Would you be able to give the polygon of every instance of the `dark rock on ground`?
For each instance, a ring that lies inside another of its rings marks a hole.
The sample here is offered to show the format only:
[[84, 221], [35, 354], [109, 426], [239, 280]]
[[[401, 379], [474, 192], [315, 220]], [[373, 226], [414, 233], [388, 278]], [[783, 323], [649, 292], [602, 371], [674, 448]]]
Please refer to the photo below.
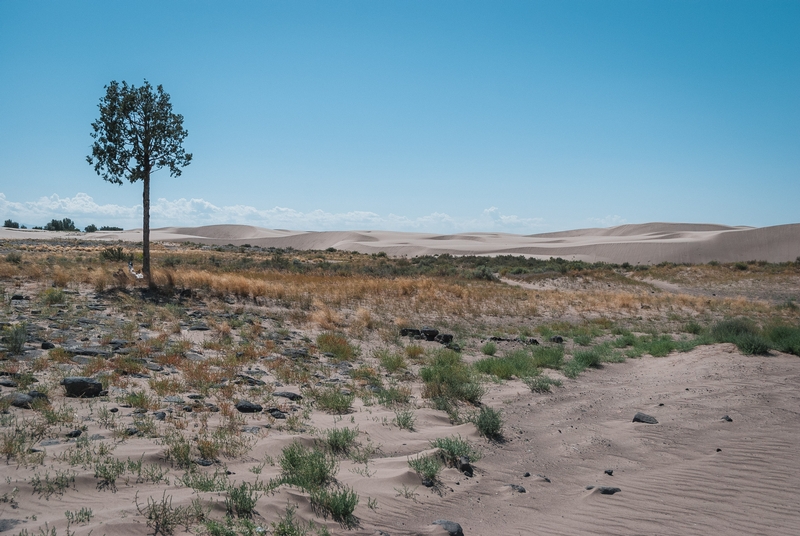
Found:
[[550, 342], [552, 342], [560, 344], [564, 342], [564, 341], [563, 337], [556, 335], [557, 336], [553, 336], [550, 338]]
[[234, 383], [239, 384], [246, 384], [250, 386], [261, 386], [265, 385], [265, 381], [258, 379], [242, 374], [237, 374], [236, 377], [237, 378]]
[[526, 489], [523, 486], [514, 484], [509, 484], [509, 486], [512, 490], [517, 492], [520, 493], [526, 493]]
[[153, 413], [154, 419], [160, 421], [164, 421], [166, 418], [166, 413], [162, 411], [158, 411]]
[[440, 333], [437, 329], [426, 327], [419, 331], [421, 331], [422, 336], [428, 341], [434, 341], [436, 336]]
[[594, 486], [592, 485], [588, 485], [584, 488], [587, 490], [593, 490], [594, 488]]
[[451, 343], [453, 340], [453, 335], [451, 334], [445, 334], [439, 333], [441, 334], [436, 335], [434, 339], [435, 341], [445, 345]]
[[468, 476], [473, 477], [474, 471], [468, 456], [461, 456], [456, 463], [458, 470]]
[[77, 429], [64, 434], [69, 438], [75, 438], [79, 437], [82, 433], [82, 430]]
[[99, 348], [93, 347], [70, 346], [68, 347], [64, 347], [64, 350], [72, 354], [82, 356], [91, 357], [110, 358], [113, 353]]
[[30, 409], [33, 398], [26, 394], [17, 392], [6, 395], [2, 398], [3, 401], [7, 401], [10, 405], [19, 408], [26, 409]]
[[598, 490], [600, 494], [611, 495], [612, 495], [621, 491], [621, 489], [616, 487], [613, 487], [601, 486], [596, 489]]
[[606, 475], [613, 476], [613, 470], [611, 469], [606, 469], [604, 472]]
[[202, 458], [198, 458], [194, 460], [194, 464], [199, 465], [205, 467], [210, 466], [214, 464], [214, 461], [212, 460]]
[[271, 408], [266, 411], [274, 418], [277, 419], [286, 419], [286, 413], [283, 412], [276, 408]]
[[28, 396], [35, 400], [41, 400], [48, 404], [49, 400], [46, 394], [35, 390], [33, 390], [28, 392]]
[[18, 386], [17, 382], [9, 378], [5, 377], [1, 377], [0, 380], [0, 386], [14, 388]]
[[56, 347], [55, 346], [53, 343], [49, 342], [43, 342], [41, 345], [41, 349], [46, 350], [52, 349]]
[[245, 400], [241, 400], [234, 405], [238, 411], [244, 413], [254, 413], [261, 412], [263, 408], [261, 405]]
[[530, 477], [531, 475], [531, 473], [529, 472], [525, 472], [523, 475], [523, 477]]
[[422, 481], [423, 486], [431, 488], [432, 487], [434, 487], [434, 481], [430, 479], [426, 478], [423, 478]]
[[462, 528], [458, 523], [447, 520], [435, 520], [432, 524], [441, 526], [448, 532], [449, 536], [464, 536]]
[[188, 330], [191, 331], [209, 331], [210, 328], [204, 323], [197, 323], [192, 325], [191, 325]]
[[163, 398], [164, 402], [169, 403], [183, 404], [184, 402], [183, 398], [179, 396], [175, 395], [170, 395]]
[[65, 389], [67, 397], [79, 398], [82, 397], [93, 397], [100, 396], [101, 391], [103, 390], [101, 382], [95, 379], [86, 377], [66, 377], [61, 382]]
[[639, 422], [649, 424], [658, 424], [658, 420], [649, 415], [645, 414], [641, 412], [637, 412], [633, 418], [633, 422]]
[[733, 420], [730, 416], [726, 415], [723, 418], [722, 416], [722, 420], [728, 422], [732, 422]]
[[400, 331], [400, 335], [403, 336], [415, 337], [416, 336], [421, 336], [421, 333], [419, 329], [407, 328], [401, 328]]
[[308, 350], [304, 348], [284, 348], [281, 353], [285, 356], [293, 359], [297, 359], [304, 358], [308, 357]]
[[279, 392], [274, 392], [272, 396], [286, 398], [292, 401], [302, 400], [302, 395], [296, 393], [285, 391], [281, 391]]

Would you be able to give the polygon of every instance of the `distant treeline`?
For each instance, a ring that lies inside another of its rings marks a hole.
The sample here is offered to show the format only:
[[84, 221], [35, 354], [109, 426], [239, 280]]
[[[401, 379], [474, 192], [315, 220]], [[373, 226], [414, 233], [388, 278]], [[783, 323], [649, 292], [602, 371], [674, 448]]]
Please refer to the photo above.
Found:
[[[74, 222], [69, 218], [65, 218], [61, 220], [54, 219], [50, 222], [43, 226], [34, 226], [32, 229], [56, 231], [79, 231]], [[89, 233], [97, 231], [122, 231], [123, 228], [111, 226], [103, 226], [99, 228], [94, 224], [90, 224], [84, 228], [85, 232]], [[7, 219], [2, 227], [18, 229], [26, 229], [26, 225], [21, 225], [17, 222]]]

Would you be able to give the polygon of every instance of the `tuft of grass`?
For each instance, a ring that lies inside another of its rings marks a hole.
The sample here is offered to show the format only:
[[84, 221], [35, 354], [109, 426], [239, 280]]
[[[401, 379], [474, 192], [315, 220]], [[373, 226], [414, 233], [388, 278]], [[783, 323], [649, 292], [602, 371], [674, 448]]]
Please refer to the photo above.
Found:
[[411, 388], [404, 386], [400, 386], [392, 385], [388, 388], [382, 389], [374, 394], [380, 404], [388, 407], [398, 405], [408, 404], [411, 397]]
[[360, 353], [358, 348], [350, 344], [345, 336], [334, 332], [324, 332], [316, 337], [316, 344], [322, 352], [334, 355], [330, 359], [334, 362], [350, 361], [357, 357]]
[[251, 518], [255, 510], [256, 504], [261, 494], [256, 489], [256, 485], [243, 482], [238, 486], [230, 486], [227, 491], [227, 495], [225, 499], [225, 505], [227, 514], [231, 516], [235, 515], [241, 518]]
[[312, 390], [312, 396], [316, 403], [318, 408], [329, 413], [341, 415], [350, 412], [352, 408], [352, 404], [355, 398], [354, 394], [344, 393], [341, 389], [334, 387]]
[[408, 465], [421, 477], [423, 481], [428, 480], [434, 483], [443, 467], [441, 459], [437, 456], [428, 455], [430, 456], [420, 456], [408, 459]]
[[725, 342], [735, 344], [741, 352], [747, 355], [758, 354], [766, 354], [770, 349], [770, 342], [762, 336], [757, 326], [751, 320], [744, 318], [736, 318], [718, 322], [711, 328], [711, 336], [717, 342]]
[[473, 415], [470, 419], [476, 427], [479, 433], [488, 439], [497, 439], [502, 437], [502, 432], [503, 422], [501, 412], [483, 404], [478, 413]]
[[281, 483], [295, 486], [308, 491], [323, 487], [332, 481], [338, 469], [338, 465], [335, 459], [321, 450], [309, 449], [296, 441], [283, 449], [279, 464], [281, 468]]
[[564, 347], [561, 344], [556, 346], [535, 346], [532, 352], [533, 361], [536, 367], [543, 368], [548, 368], [558, 370], [563, 366]]
[[395, 417], [394, 421], [397, 426], [402, 429], [413, 431], [416, 420], [416, 418], [413, 411], [409, 409], [396, 409], [395, 412]]
[[521, 378], [526, 377], [533, 376], [538, 373], [538, 368], [532, 355], [527, 350], [517, 350], [504, 357], [488, 357], [477, 361], [474, 365], [475, 369], [483, 373], [493, 375], [501, 379], [507, 380], [514, 376]]
[[558, 387], [562, 386], [562, 382], [544, 375], [534, 376], [523, 380], [526, 385], [534, 392], [541, 393], [550, 392], [551, 386], [556, 386]]
[[485, 390], [471, 368], [463, 362], [460, 353], [447, 349], [442, 349], [433, 354], [427, 366], [420, 368], [420, 374], [424, 383], [423, 396], [432, 399], [441, 398], [465, 401], [476, 405], [485, 393]]
[[65, 302], [66, 298], [64, 291], [60, 288], [48, 288], [41, 294], [40, 298], [44, 304], [49, 305], [61, 304]]
[[24, 346], [27, 339], [27, 327], [25, 323], [19, 323], [3, 329], [3, 335], [2, 339], [5, 343], [8, 351], [13, 355], [18, 354], [22, 354], [24, 350]]
[[353, 528], [357, 526], [358, 522], [353, 513], [359, 501], [359, 496], [353, 489], [348, 486], [344, 486], [338, 489], [319, 488], [311, 491], [311, 503], [314, 508], [322, 511], [325, 518], [329, 513], [332, 518], [346, 528]]
[[481, 347], [481, 352], [486, 355], [489, 356], [494, 356], [497, 350], [497, 346], [494, 342], [490, 341], [486, 343]]
[[387, 349], [376, 350], [374, 354], [379, 361], [382, 367], [389, 373], [394, 373], [406, 367], [405, 358], [400, 354], [392, 352]]
[[359, 431], [358, 427], [352, 428], [347, 427], [327, 429], [324, 433], [323, 445], [332, 453], [336, 455], [347, 455], [351, 449], [355, 447]]
[[407, 357], [411, 360], [416, 362], [422, 359], [425, 353], [424, 348], [420, 345], [416, 344], [412, 344], [405, 347], [404, 351]]
[[472, 446], [469, 442], [459, 435], [446, 438], [438, 438], [430, 442], [431, 446], [440, 450], [446, 462], [450, 466], [455, 466], [460, 458], [464, 456], [468, 457], [471, 463], [483, 457], [481, 451]]
[[765, 336], [778, 351], [800, 356], [800, 326], [778, 325], [769, 326], [764, 332]]

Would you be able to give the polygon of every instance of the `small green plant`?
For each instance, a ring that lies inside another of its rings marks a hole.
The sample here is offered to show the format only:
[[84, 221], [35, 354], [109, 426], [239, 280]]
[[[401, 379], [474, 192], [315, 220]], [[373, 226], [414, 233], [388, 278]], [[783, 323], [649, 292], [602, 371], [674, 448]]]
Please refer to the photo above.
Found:
[[355, 446], [359, 431], [358, 427], [353, 428], [343, 427], [341, 428], [335, 428], [326, 430], [323, 442], [329, 451], [336, 455], [347, 455]]
[[65, 302], [66, 298], [64, 291], [60, 288], [46, 288], [40, 297], [44, 304], [49, 305], [61, 304]]
[[488, 439], [499, 439], [502, 435], [503, 422], [501, 412], [483, 404], [477, 413], [472, 416], [471, 420], [480, 434]]
[[223, 491], [229, 488], [227, 471], [223, 470], [217, 469], [212, 473], [208, 472], [202, 472], [194, 468], [190, 468], [178, 481], [183, 485], [201, 492], [214, 492]]
[[416, 418], [413, 411], [409, 409], [396, 409], [394, 422], [399, 428], [404, 429], [409, 431], [413, 431], [416, 420]]
[[388, 407], [399, 405], [408, 404], [411, 397], [411, 389], [405, 386], [390, 385], [392, 386], [380, 390], [375, 393], [375, 397], [381, 405]]
[[94, 515], [92, 509], [83, 507], [79, 510], [74, 512], [72, 511], [66, 511], [65, 515], [69, 523], [88, 523]]
[[260, 494], [256, 489], [255, 485], [243, 482], [238, 486], [230, 486], [225, 500], [225, 505], [228, 515], [246, 518], [251, 518]]
[[544, 375], [540, 375], [533, 377], [526, 378], [522, 381], [532, 390], [530, 391], [540, 393], [550, 392], [551, 386], [555, 386], [559, 387], [562, 386], [562, 382]]
[[490, 341], [486, 343], [481, 347], [481, 352], [486, 355], [489, 356], [494, 356], [497, 350], [497, 346], [494, 342]]
[[102, 250], [100, 254], [101, 259], [105, 261], [119, 262], [127, 260], [132, 259], [132, 257], [125, 254], [122, 247], [109, 247]]
[[751, 320], [743, 318], [736, 318], [719, 322], [712, 327], [711, 332], [712, 338], [717, 342], [723, 342], [732, 343], [736, 345], [742, 353], [749, 355], [756, 354], [767, 354], [770, 348], [770, 342], [760, 334], [758, 327]]
[[20, 264], [22, 261], [22, 257], [20, 253], [15, 252], [11, 252], [5, 255], [5, 261], [14, 264]]
[[326, 518], [329, 513], [332, 518], [346, 528], [352, 528], [358, 525], [358, 520], [352, 515], [359, 501], [359, 497], [352, 488], [348, 486], [344, 486], [338, 489], [319, 488], [311, 491], [311, 503], [314, 508], [321, 511]]
[[427, 456], [419, 456], [415, 458], [409, 458], [408, 461], [409, 466], [422, 478], [423, 482], [428, 481], [435, 482], [438, 477], [439, 472], [443, 469], [443, 465], [441, 460], [438, 456], [431, 455]]
[[382, 367], [389, 373], [395, 373], [406, 366], [404, 357], [400, 354], [392, 352], [387, 349], [382, 349], [375, 352], [375, 356], [379, 361]]
[[535, 346], [532, 352], [533, 361], [536, 367], [543, 368], [548, 368], [557, 370], [561, 368], [563, 364], [564, 348], [561, 344], [554, 346]]
[[95, 462], [94, 473], [95, 478], [99, 479], [97, 486], [98, 489], [109, 489], [113, 492], [116, 492], [116, 481], [120, 476], [124, 474], [126, 467], [126, 463], [113, 457], [107, 457]]
[[[279, 517], [278, 522], [271, 522], [272, 532], [273, 536], [308, 536], [312, 530], [316, 532], [317, 536], [331, 536], [325, 526], [317, 528], [313, 522], [306, 524], [295, 516], [296, 506], [288, 504], [283, 516]], [[238, 536], [238, 533], [231, 533], [230, 536]], [[224, 534], [220, 533], [220, 536], [228, 536], [228, 534]]]
[[22, 354], [24, 350], [24, 346], [27, 339], [27, 327], [25, 323], [19, 323], [3, 329], [3, 336], [2, 338], [6, 345], [8, 352], [14, 355]]
[[317, 405], [322, 410], [334, 414], [343, 414], [348, 413], [351, 409], [352, 404], [355, 398], [355, 395], [343, 392], [341, 389], [334, 387], [315, 390], [312, 395]]
[[428, 365], [420, 369], [420, 374], [424, 383], [423, 396], [432, 399], [440, 398], [460, 400], [474, 404], [477, 404], [485, 393], [484, 389], [472, 368], [464, 363], [460, 354], [448, 349], [442, 349], [432, 355]]
[[505, 380], [509, 379], [513, 376], [520, 377], [526, 377], [534, 375], [538, 373], [538, 368], [531, 354], [525, 350], [517, 350], [504, 357], [487, 357], [476, 362], [474, 366], [477, 370], [483, 373], [492, 375]]
[[56, 470], [53, 477], [46, 471], [43, 478], [38, 473], [31, 477], [30, 482], [34, 492], [48, 500], [53, 495], [63, 495], [65, 491], [75, 480], [75, 474], [68, 471], [62, 471]]
[[312, 490], [330, 483], [338, 470], [338, 464], [334, 458], [328, 455], [323, 450], [309, 449], [296, 441], [283, 449], [279, 464], [281, 468], [281, 483], [295, 486], [305, 490]]
[[319, 335], [316, 340], [317, 345], [322, 352], [332, 354], [331, 361], [335, 362], [350, 361], [359, 355], [359, 349], [349, 343], [344, 335], [332, 332], [324, 332]]
[[152, 497], [148, 497], [146, 503], [142, 506], [138, 501], [138, 492], [137, 490], [134, 500], [135, 505], [139, 514], [145, 517], [147, 526], [153, 530], [154, 535], [160, 534], [166, 536], [172, 535], [179, 524], [180, 525], [188, 526], [189, 522], [201, 519], [204, 515], [203, 509], [198, 502], [194, 500], [191, 507], [172, 507], [172, 496], [166, 496], [166, 492], [164, 491], [160, 500], [156, 500]]
[[468, 457], [471, 463], [482, 457], [482, 453], [459, 435], [446, 438], [438, 438], [430, 442], [431, 446], [440, 450], [446, 462], [450, 467], [455, 466], [460, 458], [464, 456]]

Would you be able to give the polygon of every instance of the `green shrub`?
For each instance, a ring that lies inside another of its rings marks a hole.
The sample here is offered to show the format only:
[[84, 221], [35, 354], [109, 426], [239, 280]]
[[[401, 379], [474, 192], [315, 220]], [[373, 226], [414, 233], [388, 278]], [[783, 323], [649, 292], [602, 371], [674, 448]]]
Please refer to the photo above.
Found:
[[698, 322], [694, 321], [690, 321], [683, 327], [683, 331], [694, 335], [698, 335], [703, 332], [703, 328]]
[[122, 247], [109, 247], [102, 250], [100, 254], [101, 260], [115, 262], [119, 262], [132, 259], [132, 257], [125, 254]]
[[605, 356], [610, 353], [610, 347], [603, 345], [599, 345], [589, 349], [574, 352], [572, 360], [566, 363], [563, 369], [563, 373], [569, 378], [575, 378], [588, 367], [596, 367], [603, 361]]
[[761, 335], [758, 328], [751, 320], [743, 318], [737, 318], [719, 322], [712, 327], [711, 334], [712, 338], [717, 342], [725, 342], [735, 344], [741, 352], [747, 355], [758, 354], [767, 354], [770, 348], [770, 342]]
[[323, 450], [309, 449], [296, 441], [283, 449], [279, 464], [281, 468], [281, 483], [295, 486], [308, 491], [322, 487], [332, 481], [338, 469], [338, 465], [335, 459], [329, 456]]
[[564, 347], [561, 344], [556, 346], [535, 346], [532, 351], [534, 365], [539, 368], [548, 368], [558, 370], [563, 366]]
[[779, 351], [800, 356], [800, 327], [783, 325], [775, 325], [765, 329], [765, 336], [773, 345]]
[[450, 466], [455, 466], [461, 456], [467, 456], [471, 462], [477, 461], [482, 457], [482, 453], [459, 435], [460, 436], [452, 436], [448, 438], [438, 438], [430, 442], [431, 446], [440, 450], [446, 462]]
[[484, 405], [477, 414], [473, 415], [471, 420], [481, 435], [489, 439], [493, 439], [501, 437], [503, 424], [501, 412], [488, 406]]
[[553, 385], [560, 387], [563, 383], [559, 380], [553, 379], [547, 376], [540, 375], [535, 377], [525, 378], [524, 383], [532, 390], [530, 391], [540, 393], [549, 392]]
[[3, 329], [3, 335], [2, 339], [5, 343], [8, 350], [12, 355], [17, 354], [22, 354], [24, 350], [24, 346], [27, 339], [27, 328], [25, 323], [19, 323]]
[[481, 351], [484, 354], [488, 356], [494, 356], [497, 350], [497, 346], [494, 342], [490, 341], [488, 342], [482, 346]]
[[525, 350], [517, 350], [502, 358], [494, 357], [488, 357], [477, 361], [474, 365], [475, 369], [483, 373], [493, 375], [501, 379], [508, 379], [513, 376], [522, 377], [532, 376], [538, 373], [538, 369], [535, 361], [531, 354]]
[[313, 390], [312, 395], [318, 407], [324, 411], [334, 414], [343, 414], [348, 413], [351, 409], [352, 404], [356, 395], [345, 393], [341, 389], [334, 387], [329, 388]]
[[340, 334], [332, 332], [325, 332], [317, 336], [316, 343], [322, 352], [332, 354], [331, 361], [335, 362], [350, 361], [359, 355], [359, 349], [348, 342], [346, 337]]
[[424, 480], [435, 481], [438, 477], [439, 472], [442, 470], [443, 466], [441, 459], [436, 456], [419, 456], [415, 458], [409, 458], [408, 461], [409, 466]]
[[358, 427], [354, 428], [342, 427], [344, 428], [334, 428], [326, 430], [323, 442], [330, 452], [337, 455], [345, 455], [355, 446], [359, 431]]
[[390, 406], [407, 404], [410, 400], [411, 396], [411, 391], [409, 387], [392, 385], [388, 388], [375, 392], [375, 396], [380, 404], [384, 406], [390, 407]]
[[315, 509], [321, 510], [326, 518], [329, 513], [332, 518], [346, 528], [354, 528], [357, 524], [357, 519], [352, 515], [359, 501], [359, 497], [352, 488], [344, 485], [341, 489], [335, 489], [319, 488], [311, 491], [310, 497], [312, 505]]
[[449, 349], [442, 349], [432, 355], [428, 365], [420, 369], [420, 374], [424, 383], [423, 396], [430, 399], [441, 398], [460, 400], [475, 404], [479, 402], [485, 392], [473, 370], [463, 362], [460, 354]]
[[386, 349], [376, 350], [374, 355], [379, 361], [382, 367], [389, 373], [394, 373], [402, 369], [406, 366], [404, 357], [400, 354], [395, 353]]
[[20, 264], [22, 261], [22, 257], [20, 253], [15, 252], [11, 252], [5, 255], [5, 261], [14, 264]]
[[416, 419], [413, 411], [409, 409], [399, 410], [395, 410], [395, 417], [394, 422], [399, 428], [408, 430], [413, 432]]
[[41, 298], [43, 302], [47, 305], [51, 305], [64, 303], [66, 296], [62, 289], [58, 288], [48, 288], [41, 294]]
[[230, 486], [225, 501], [226, 512], [231, 516], [235, 515], [238, 517], [248, 518], [252, 517], [257, 501], [261, 494], [256, 491], [255, 486], [246, 482], [242, 482], [239, 486]]
[[592, 335], [587, 334], [583, 333], [575, 336], [573, 340], [577, 344], [581, 346], [589, 346], [593, 339]]

